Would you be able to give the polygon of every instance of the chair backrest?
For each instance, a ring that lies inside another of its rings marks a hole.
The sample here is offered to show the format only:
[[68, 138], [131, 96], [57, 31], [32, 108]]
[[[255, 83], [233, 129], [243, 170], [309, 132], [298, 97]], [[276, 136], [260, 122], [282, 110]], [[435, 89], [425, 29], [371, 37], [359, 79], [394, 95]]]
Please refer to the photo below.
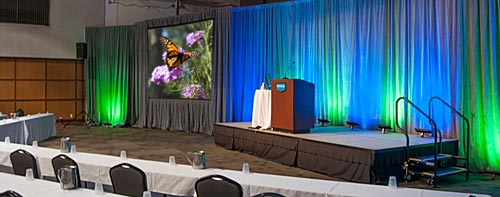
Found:
[[15, 116], [20, 117], [24, 116], [24, 112], [22, 108], [19, 108], [18, 111], [17, 109], [15, 113], [18, 114]]
[[254, 196], [251, 197], [284, 197], [286, 196], [276, 193], [270, 192], [266, 192], [264, 193], [258, 194]]
[[30, 168], [34, 171], [33, 172], [35, 178], [39, 178], [38, 171], [37, 163], [35, 158], [33, 155], [26, 151], [21, 149], [18, 149], [10, 154], [10, 158], [14, 172], [14, 174], [18, 175], [25, 176], [26, 170]]
[[81, 183], [80, 178], [79, 168], [76, 162], [71, 158], [66, 155], [62, 154], [61, 154], [59, 155], [58, 155], [52, 159], [52, 165], [55, 175], [57, 182], [59, 182], [60, 181], [58, 175], [58, 170], [66, 165], [72, 165], [77, 166], [76, 170], [78, 175], [77, 178], [78, 187], [81, 187]]
[[141, 197], [144, 191], [147, 191], [147, 185], [146, 176], [144, 172], [140, 169], [130, 164], [124, 163], [115, 166], [111, 168], [109, 172], [111, 179], [114, 192], [118, 194], [130, 196], [137, 196]]
[[18, 193], [12, 190], [9, 190], [1, 193], [0, 192], [0, 197], [21, 197], [23, 196]]
[[208, 175], [210, 176], [203, 177], [196, 181], [195, 186], [196, 193], [198, 197], [218, 197], [222, 196], [227, 197], [243, 197], [243, 190], [240, 184], [233, 180], [221, 175]]

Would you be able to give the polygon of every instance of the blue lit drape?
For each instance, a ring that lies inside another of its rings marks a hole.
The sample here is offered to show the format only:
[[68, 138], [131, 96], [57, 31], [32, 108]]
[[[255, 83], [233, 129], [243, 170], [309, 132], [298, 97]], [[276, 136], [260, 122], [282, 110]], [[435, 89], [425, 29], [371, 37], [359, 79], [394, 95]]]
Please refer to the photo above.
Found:
[[[315, 84], [315, 118], [326, 118], [336, 125], [342, 125], [346, 119], [358, 122], [365, 128], [375, 128], [377, 123], [395, 125], [395, 100], [402, 95], [408, 97], [424, 110], [428, 111], [427, 103], [430, 97], [439, 96], [463, 112], [472, 121], [472, 162], [477, 169], [499, 171], [500, 162], [491, 156], [500, 154], [498, 143], [500, 132], [498, 125], [500, 104], [498, 96], [499, 79], [498, 58], [500, 54], [499, 28], [500, 24], [499, 10], [500, 0], [401, 0], [397, 1], [381, 0], [322, 0], [310, 1], [307, 0], [233, 9], [231, 25], [230, 89], [231, 95], [226, 101], [226, 121], [250, 121], [254, 93], [268, 72], [273, 78], [289, 77], [303, 79]], [[459, 138], [464, 123], [454, 117], [452, 112], [437, 102], [432, 108], [434, 118], [445, 137]], [[407, 128], [421, 127], [430, 128], [429, 123], [413, 109], [401, 106], [400, 121], [406, 120]], [[463, 142], [462, 138], [460, 147], [462, 152]]]
[[[227, 113], [227, 121], [250, 121], [254, 91], [263, 80], [266, 73], [270, 73], [273, 78], [281, 78], [285, 76], [302, 79], [315, 83], [315, 111], [317, 117], [326, 118], [336, 124], [342, 124], [346, 120], [359, 122], [366, 128], [375, 128], [377, 123], [394, 124], [394, 102], [397, 97], [405, 95], [407, 83], [406, 68], [406, 60], [400, 57], [401, 53], [406, 55], [404, 38], [393, 32], [400, 27], [397, 20], [391, 19], [400, 17], [391, 12], [395, 5], [387, 5], [381, 0], [376, 1], [307, 1], [277, 4], [237, 9], [233, 9], [232, 28], [231, 58], [232, 72], [232, 99], [228, 101], [233, 105], [231, 113]], [[296, 65], [291, 65], [294, 60]]]
[[[232, 106], [226, 114], [226, 121], [250, 121], [254, 90], [259, 87], [267, 72], [274, 78], [290, 77], [303, 79], [315, 83], [315, 110], [317, 118], [327, 118], [335, 124], [342, 124], [346, 120], [356, 121], [366, 128], [375, 128], [378, 123], [395, 125], [395, 108], [394, 101], [401, 96], [407, 96], [427, 112], [427, 100], [432, 96], [439, 96], [457, 106], [459, 72], [458, 51], [460, 40], [459, 26], [461, 18], [456, 16], [461, 6], [460, 1], [389, 1], [382, 0], [334, 1], [320, 0], [316, 1], [301, 1], [233, 9], [231, 33], [231, 97], [227, 103]], [[447, 137], [456, 137], [456, 133], [449, 131], [453, 128], [451, 112], [437, 104], [433, 109], [436, 122]], [[406, 117], [410, 124], [419, 127], [429, 128], [428, 121], [410, 108]]]

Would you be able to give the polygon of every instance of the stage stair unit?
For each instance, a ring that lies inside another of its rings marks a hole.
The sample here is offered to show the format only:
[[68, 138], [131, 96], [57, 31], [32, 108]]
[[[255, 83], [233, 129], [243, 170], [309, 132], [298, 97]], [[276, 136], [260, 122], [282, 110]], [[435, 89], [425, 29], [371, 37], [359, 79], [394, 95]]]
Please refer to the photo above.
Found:
[[[427, 184], [429, 184], [436, 188], [438, 180], [444, 177], [461, 173], [465, 173], [467, 181], [469, 178], [469, 153], [470, 129], [469, 120], [461, 113], [452, 106], [439, 97], [433, 96], [428, 103], [429, 110], [427, 114], [420, 108], [406, 97], [401, 97], [396, 100], [396, 126], [406, 137], [406, 162], [404, 163], [405, 175], [404, 179], [407, 181], [411, 181], [420, 176], [423, 177], [427, 177]], [[437, 127], [436, 123], [432, 118], [432, 102], [435, 100], [439, 101], [450, 109], [461, 118], [462, 118], [466, 126], [466, 131], [461, 133], [461, 140], [465, 140], [462, 147], [464, 151], [465, 156], [461, 156], [443, 153], [441, 148], [442, 138], [442, 133]], [[400, 101], [404, 101], [421, 114], [428, 120], [432, 130], [417, 128], [414, 129], [421, 137], [425, 137], [430, 134], [434, 139], [434, 154], [415, 157], [410, 157], [410, 146], [408, 134], [408, 131], [400, 126], [398, 118], [398, 105]]]

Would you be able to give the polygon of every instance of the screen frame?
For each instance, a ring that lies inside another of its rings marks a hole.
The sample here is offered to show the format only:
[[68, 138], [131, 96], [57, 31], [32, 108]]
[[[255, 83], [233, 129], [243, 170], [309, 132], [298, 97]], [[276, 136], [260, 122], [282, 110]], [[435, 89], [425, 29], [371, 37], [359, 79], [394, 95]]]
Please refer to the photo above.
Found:
[[[178, 24], [171, 25], [153, 26], [148, 26], [146, 36], [146, 40], [148, 40], [149, 36], [149, 31], [153, 29], [158, 29], [174, 27], [179, 26], [208, 21], [212, 21], [213, 28], [212, 29], [212, 40], [211, 67], [211, 75], [212, 79], [211, 88], [212, 93], [209, 99], [200, 99], [178, 98], [168, 98], [152, 96], [149, 95], [149, 88], [147, 83], [146, 85], [147, 97], [148, 99], [167, 100], [171, 100], [192, 101], [211, 101], [213, 97], [214, 79], [215, 77], [213, 72], [215, 67], [214, 62], [214, 53], [213, 44], [215, 40], [215, 19], [214, 17], [210, 17], [210, 18], [191, 21], [187, 22], [183, 22]], [[149, 47], [149, 43], [148, 46], [146, 50], [147, 54], [147, 69], [149, 70], [150, 63], [149, 60], [149, 53], [150, 55]], [[150, 79], [149, 75], [147, 74], [151, 74], [149, 72], [145, 72], [145, 77], [146, 79]]]

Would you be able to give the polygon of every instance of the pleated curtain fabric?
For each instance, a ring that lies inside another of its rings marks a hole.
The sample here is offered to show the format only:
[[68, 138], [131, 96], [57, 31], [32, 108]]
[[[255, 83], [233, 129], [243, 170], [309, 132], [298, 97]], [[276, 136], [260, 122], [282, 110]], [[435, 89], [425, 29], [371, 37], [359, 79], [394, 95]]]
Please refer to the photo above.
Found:
[[86, 42], [88, 46], [88, 57], [85, 62], [86, 96], [86, 104], [88, 116], [99, 125], [103, 124], [118, 125], [126, 125], [129, 103], [129, 82], [130, 69], [134, 60], [133, 52], [134, 44], [134, 34], [131, 26], [120, 26], [116, 27], [108, 27], [86, 28]]
[[[336, 125], [342, 125], [347, 120], [358, 122], [365, 128], [375, 128], [378, 123], [395, 126], [395, 100], [405, 95], [426, 111], [428, 98], [438, 96], [455, 106], [471, 120], [472, 165], [477, 170], [500, 171], [500, 149], [496, 144], [500, 144], [500, 109], [498, 91], [500, 85], [498, 64], [500, 41], [499, 0], [428, 0], [420, 1], [404, 0], [398, 1], [376, 0], [305, 0], [240, 8], [223, 8], [187, 15], [144, 21], [131, 26], [121, 27], [87, 28], [86, 40], [89, 45], [89, 58], [86, 62], [87, 106], [89, 114], [100, 123], [127, 124], [142, 128], [172, 129], [211, 134], [214, 122], [251, 121], [253, 96], [268, 74], [272, 78], [300, 78], [315, 84], [315, 117], [327, 119]], [[213, 95], [211, 101], [187, 100], [182, 101], [149, 99], [147, 95], [147, 29], [202, 20], [214, 18], [213, 79]], [[461, 138], [460, 150], [463, 155], [464, 129], [463, 121], [455, 118], [453, 113], [442, 105], [431, 106], [439, 130], [443, 131], [444, 137]], [[411, 108], [400, 107], [399, 119], [410, 131], [415, 127], [430, 128], [428, 121]]]
[[[378, 123], [395, 126], [395, 102], [398, 97], [406, 96], [427, 112], [429, 99], [433, 96], [439, 96], [465, 114], [472, 123], [471, 140], [471, 163], [475, 169], [500, 171], [500, 123], [500, 107], [498, 94], [500, 70], [498, 66], [500, 54], [499, 21], [499, 0], [424, 0], [420, 1], [406, 0], [395, 1], [381, 0], [305, 0], [240, 8], [234, 8], [231, 19], [231, 33], [229, 79], [229, 93], [225, 102], [225, 121], [251, 122], [253, 95], [267, 75], [277, 78], [299, 78], [315, 84], [315, 117], [327, 119], [335, 125], [343, 125], [346, 120], [358, 122], [363, 128], [376, 129]], [[464, 155], [465, 129], [464, 123], [442, 104], [435, 102], [431, 107], [432, 115], [444, 137], [460, 139], [460, 152]], [[401, 105], [398, 119], [411, 133], [415, 127], [430, 129], [429, 122], [414, 109]]]

